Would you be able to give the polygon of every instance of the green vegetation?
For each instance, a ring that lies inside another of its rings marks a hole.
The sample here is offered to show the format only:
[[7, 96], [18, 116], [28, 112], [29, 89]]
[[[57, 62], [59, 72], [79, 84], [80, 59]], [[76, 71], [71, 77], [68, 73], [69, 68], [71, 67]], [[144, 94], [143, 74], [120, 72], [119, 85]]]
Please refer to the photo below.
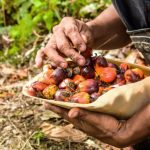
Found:
[[[0, 62], [7, 62], [17, 64], [24, 61], [23, 57], [26, 51], [30, 49], [34, 49], [33, 53], [39, 48], [39, 44], [43, 39], [43, 35], [45, 35], [51, 30], [54, 25], [58, 24], [62, 17], [67, 16], [72, 16], [76, 18], [88, 20], [96, 16], [109, 5], [111, 0], [0, 0], [0, 57]], [[30, 58], [35, 56], [31, 54]]]

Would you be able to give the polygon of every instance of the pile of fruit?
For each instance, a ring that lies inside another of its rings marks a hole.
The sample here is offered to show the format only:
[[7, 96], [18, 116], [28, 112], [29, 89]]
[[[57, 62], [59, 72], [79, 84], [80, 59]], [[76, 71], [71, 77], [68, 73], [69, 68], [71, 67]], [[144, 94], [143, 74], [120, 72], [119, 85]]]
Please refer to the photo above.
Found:
[[51, 100], [51, 99], [55, 99], [57, 101], [72, 102], [76, 103], [87, 104], [92, 102], [96, 100], [99, 96], [116, 87], [130, 83], [136, 82], [144, 78], [145, 78], [144, 72], [141, 69], [137, 68], [131, 69], [128, 64], [124, 63], [120, 64], [120, 66], [117, 65], [109, 62], [103, 57], [101, 56], [95, 56], [87, 59], [86, 63], [83, 67], [78, 66], [74, 63], [72, 61], [68, 62], [68, 67], [65, 69], [49, 65], [45, 65], [43, 68], [43, 71], [39, 78], [28, 87], [27, 86], [27, 91], [28, 95], [39, 97]]

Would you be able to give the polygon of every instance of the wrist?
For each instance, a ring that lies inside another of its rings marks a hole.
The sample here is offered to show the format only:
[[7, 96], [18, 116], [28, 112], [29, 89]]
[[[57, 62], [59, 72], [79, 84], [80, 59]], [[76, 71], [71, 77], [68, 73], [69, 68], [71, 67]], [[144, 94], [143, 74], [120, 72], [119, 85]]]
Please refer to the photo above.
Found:
[[107, 39], [107, 35], [109, 34], [106, 34], [105, 25], [104, 27], [103, 23], [98, 22], [95, 18], [94, 20], [87, 22], [86, 24], [88, 27], [91, 33], [93, 41], [92, 39], [93, 43], [92, 41], [92, 48], [100, 48], [100, 45]]

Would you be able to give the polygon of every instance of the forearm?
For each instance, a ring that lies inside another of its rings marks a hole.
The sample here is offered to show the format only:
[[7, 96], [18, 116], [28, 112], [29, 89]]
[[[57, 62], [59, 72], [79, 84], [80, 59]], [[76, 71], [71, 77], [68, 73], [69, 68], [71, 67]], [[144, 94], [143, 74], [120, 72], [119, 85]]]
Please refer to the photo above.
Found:
[[131, 42], [131, 41], [127, 33], [126, 34], [126, 29], [120, 18], [113, 5], [112, 5], [108, 8], [98, 16], [98, 17], [91, 21], [87, 23], [90, 27], [92, 31], [94, 39], [93, 45], [93, 48], [100, 49], [114, 49], [122, 47], [126, 45]]

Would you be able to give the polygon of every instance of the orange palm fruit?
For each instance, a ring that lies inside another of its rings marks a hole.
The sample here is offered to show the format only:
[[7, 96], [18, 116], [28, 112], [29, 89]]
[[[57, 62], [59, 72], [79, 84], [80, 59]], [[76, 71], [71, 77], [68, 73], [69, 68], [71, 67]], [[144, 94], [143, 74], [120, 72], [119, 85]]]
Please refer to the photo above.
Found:
[[71, 101], [77, 103], [83, 104], [87, 104], [90, 103], [90, 95], [88, 93], [84, 92], [80, 92], [75, 94], [71, 97]]
[[131, 70], [136, 74], [139, 75], [140, 79], [143, 79], [144, 77], [144, 73], [141, 69], [137, 68], [135, 68]]
[[50, 85], [43, 90], [43, 92], [42, 92], [44, 97], [48, 99], [53, 99], [55, 94], [58, 89], [58, 87], [57, 86], [53, 84], [54, 85]]
[[36, 82], [33, 82], [31, 86], [32, 86], [33, 89], [37, 91], [41, 91], [45, 89], [48, 85], [44, 83], [38, 81], [34, 81]]
[[83, 76], [79, 75], [75, 75], [73, 78], [74, 83], [78, 85], [79, 83], [85, 80], [85, 78]]
[[107, 83], [111, 83], [112, 82], [116, 79], [117, 73], [115, 68], [108, 67], [104, 67], [106, 68], [101, 69], [99, 73], [100, 79], [102, 81]]

